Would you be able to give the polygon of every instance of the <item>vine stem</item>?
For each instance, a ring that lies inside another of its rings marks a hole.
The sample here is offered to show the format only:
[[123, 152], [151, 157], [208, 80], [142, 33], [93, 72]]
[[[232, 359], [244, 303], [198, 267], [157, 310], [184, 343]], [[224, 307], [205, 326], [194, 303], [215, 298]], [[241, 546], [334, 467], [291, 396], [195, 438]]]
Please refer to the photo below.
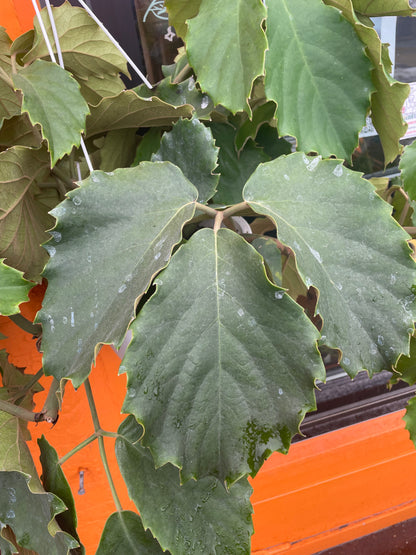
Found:
[[121, 513], [122, 508], [111, 474], [105, 449], [103, 436], [94, 399], [89, 379], [84, 382], [85, 389], [89, 405], [94, 427], [95, 432], [94, 436], [98, 438], [99, 449], [101, 458], [114, 501], [117, 511]]
[[225, 209], [222, 213], [223, 219], [225, 219], [235, 215], [236, 214], [241, 212], [250, 208], [247, 202], [242, 202]]
[[212, 208], [209, 206], [196, 202], [196, 208], [200, 210], [211, 217], [214, 218], [217, 216], [218, 212], [217, 210]]
[[187, 74], [193, 69], [191, 67], [188, 62], [177, 75], [177, 76], [173, 79], [172, 84], [176, 84], [180, 83]]
[[26, 318], [19, 313], [15, 314], [9, 316], [10, 320], [20, 328], [26, 332], [30, 333], [33, 337], [40, 337], [42, 332], [42, 328], [41, 324], [35, 324]]

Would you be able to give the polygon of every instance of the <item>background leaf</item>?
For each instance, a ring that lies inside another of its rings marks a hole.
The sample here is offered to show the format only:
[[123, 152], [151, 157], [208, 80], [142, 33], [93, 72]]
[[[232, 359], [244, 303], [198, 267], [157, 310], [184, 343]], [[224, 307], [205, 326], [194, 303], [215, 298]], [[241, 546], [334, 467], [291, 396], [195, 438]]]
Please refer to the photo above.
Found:
[[42, 270], [47, 259], [47, 253], [40, 245], [50, 237], [46, 230], [52, 227], [54, 223], [54, 218], [48, 214], [49, 207], [45, 206], [39, 199], [40, 192], [36, 183], [49, 175], [50, 167], [50, 158], [45, 148], [36, 150], [24, 147], [17, 146], [0, 153], [0, 256], [5, 258], [7, 264], [23, 272], [25, 277], [34, 281], [39, 281]]
[[171, 131], [163, 135], [159, 149], [152, 157], [152, 161], [169, 161], [178, 166], [187, 178], [192, 182], [199, 192], [198, 201], [202, 203], [207, 202], [214, 194], [220, 176], [213, 173], [216, 167], [219, 149], [215, 145], [211, 131], [196, 119], [188, 120], [180, 119], [173, 127]]
[[216, 170], [220, 175], [218, 186], [218, 190], [214, 198], [214, 203], [227, 205], [242, 202], [242, 191], [246, 181], [260, 163], [268, 161], [271, 158], [260, 148], [256, 147], [253, 141], [249, 140], [246, 143], [242, 151], [238, 154], [235, 144], [236, 131], [233, 127], [227, 124], [219, 123], [211, 123], [210, 126], [215, 140], [215, 144], [220, 147], [218, 159], [218, 167]]
[[401, 175], [403, 182], [403, 187], [404, 189], [412, 200], [416, 200], [416, 140], [411, 144], [406, 146], [404, 149], [403, 155], [400, 161], [399, 167], [401, 171]]
[[389, 15], [402, 16], [412, 15], [414, 13], [414, 9], [410, 8], [408, 0], [353, 0], [354, 9], [358, 12], [371, 17], [376, 16], [385, 16]]
[[297, 138], [298, 148], [306, 152], [315, 151], [325, 156], [334, 154], [348, 160], [358, 143], [358, 134], [365, 123], [366, 114], [369, 107], [370, 94], [373, 87], [370, 74], [371, 64], [364, 54], [362, 44], [356, 35], [352, 26], [342, 18], [337, 10], [318, 1], [302, 0], [282, 0], [268, 4], [267, 35], [269, 48], [266, 54], [266, 65], [265, 84], [267, 97], [278, 103], [277, 116], [280, 135], [291, 135]]
[[341, 161], [307, 157], [301, 153], [296, 153], [259, 166], [245, 186], [244, 196], [254, 210], [270, 217], [276, 222], [279, 239], [296, 253], [298, 267], [307, 286], [314, 285], [320, 290], [318, 309], [324, 321], [322, 341], [329, 346], [343, 350], [342, 366], [352, 376], [365, 367], [370, 373], [391, 367], [401, 353], [408, 353], [409, 333], [413, 331], [415, 266], [406, 243], [408, 236], [391, 217], [391, 207], [377, 196], [372, 185], [357, 174], [345, 168]]
[[[71, 6], [67, 1], [59, 7], [52, 8], [53, 14], [60, 42], [65, 68], [75, 76], [86, 79], [91, 75], [100, 76], [109, 75], [117, 75], [120, 71], [128, 76], [127, 63], [124, 57], [100, 28], [87, 13], [84, 9]], [[49, 54], [38, 22], [35, 18], [34, 24], [35, 28], [35, 41], [33, 47], [23, 60], [25, 64], [30, 63], [39, 58], [49, 59]], [[41, 12], [42, 19], [52, 45], [55, 46], [49, 18], [45, 7]]]
[[22, 273], [8, 266], [4, 265], [2, 260], [0, 258], [0, 314], [7, 316], [19, 312], [19, 304], [28, 301], [28, 293], [33, 285], [22, 278]]
[[3, 494], [0, 498], [0, 517], [1, 527], [10, 526], [16, 536], [17, 543], [27, 549], [31, 549], [39, 553], [48, 553], [48, 555], [67, 555], [70, 549], [77, 547], [77, 542], [68, 535], [59, 531], [48, 529], [55, 515], [65, 510], [65, 506], [60, 499], [50, 493], [32, 493], [28, 486], [28, 477], [19, 472], [0, 471], [0, 490]]
[[93, 136], [110, 130], [170, 125], [181, 117], [191, 117], [193, 110], [193, 106], [187, 105], [178, 107], [172, 106], [155, 97], [148, 99], [140, 98], [134, 91], [130, 90], [121, 92], [117, 97], [105, 98], [97, 105], [91, 108], [91, 113], [87, 118], [87, 136]]
[[[116, 451], [117, 459], [131, 498], [139, 509], [144, 527], [149, 527], [164, 549], [168, 549], [173, 553], [190, 553], [204, 555], [208, 553], [228, 553], [249, 555], [250, 551], [250, 537], [252, 533], [250, 494], [252, 490], [246, 478], [241, 480], [228, 491], [214, 478], [205, 478], [196, 482], [192, 480], [180, 486], [178, 469], [169, 464], [155, 470], [153, 460], [149, 450], [129, 438], [140, 436], [142, 429], [131, 415], [121, 425], [119, 429], [120, 436], [116, 441]], [[140, 475], [136, 472], [140, 467]]]
[[100, 343], [120, 343], [134, 314], [137, 301], [147, 289], [153, 276], [167, 264], [173, 247], [181, 240], [181, 230], [185, 222], [192, 218], [197, 191], [176, 167], [168, 162], [158, 163], [143, 162], [139, 167], [116, 170], [113, 174], [95, 171], [52, 212], [59, 221], [52, 233], [53, 240], [46, 245], [52, 257], [44, 273], [49, 283], [42, 309], [37, 318], [43, 325], [42, 348], [44, 352], [44, 372], [59, 379], [69, 377], [77, 388], [89, 374], [96, 346]]
[[[45, 490], [56, 495], [66, 506], [67, 510], [61, 513], [56, 515], [56, 520], [62, 530], [68, 533], [80, 543], [76, 529], [77, 525], [77, 517], [75, 507], [74, 499], [69, 485], [62, 470], [61, 466], [58, 462], [58, 456], [54, 448], [47, 442], [46, 438], [42, 435], [37, 441], [40, 451], [40, 460], [42, 467], [42, 474], [41, 479]], [[85, 549], [80, 547], [75, 552], [80, 555], [85, 553]]]
[[54, 63], [46, 62], [42, 60], [36, 60], [33, 64], [20, 70], [13, 78], [16, 87], [22, 90], [23, 94], [22, 110], [27, 112], [33, 125], [40, 123], [43, 137], [48, 141], [53, 167], [58, 159], [71, 152], [72, 146], [80, 146], [81, 133], [85, 128], [85, 119], [89, 109], [79, 90], [79, 86], [69, 73]]
[[198, 15], [188, 22], [188, 30], [185, 40], [189, 62], [196, 72], [202, 90], [207, 92], [216, 104], [222, 104], [234, 113], [238, 111], [250, 111], [247, 101], [255, 78], [263, 73], [264, 55], [267, 43], [261, 23], [266, 18], [266, 9], [260, 0], [229, 0], [225, 3], [220, 0], [204, 0], [201, 4]]
[[145, 531], [140, 516], [132, 511], [122, 511], [113, 514], [109, 517], [104, 528], [97, 551], [95, 555], [107, 555], [110, 553], [122, 553], [132, 555], [159, 555], [170, 552], [163, 551], [159, 544], [149, 531]]
[[201, 4], [202, 0], [165, 0], [165, 5], [168, 11], [170, 24], [174, 26], [177, 35], [184, 39], [187, 29], [186, 20], [191, 19], [197, 15]]
[[146, 430], [142, 443], [151, 449], [157, 468], [169, 461], [180, 468], [183, 480], [211, 475], [232, 484], [246, 473], [256, 473], [264, 460], [274, 450], [286, 452], [305, 412], [314, 408], [314, 380], [325, 375], [316, 346], [317, 332], [298, 305], [267, 280], [261, 258], [256, 251], [234, 232], [223, 228], [216, 233], [208, 228], [199, 231], [175, 254], [168, 267], [156, 280], [157, 290], [132, 324], [133, 338], [123, 360], [123, 369], [128, 375], [128, 390], [122, 410], [133, 413]]

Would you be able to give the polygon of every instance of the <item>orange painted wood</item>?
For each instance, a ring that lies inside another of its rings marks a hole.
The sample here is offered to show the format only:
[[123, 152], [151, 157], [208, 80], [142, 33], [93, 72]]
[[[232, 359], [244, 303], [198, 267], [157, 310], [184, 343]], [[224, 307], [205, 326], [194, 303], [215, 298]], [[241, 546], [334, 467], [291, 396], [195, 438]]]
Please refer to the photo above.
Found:
[[35, 13], [31, 0], [0, 0], [0, 26], [5, 27], [8, 34], [12, 40], [33, 27], [33, 20]]

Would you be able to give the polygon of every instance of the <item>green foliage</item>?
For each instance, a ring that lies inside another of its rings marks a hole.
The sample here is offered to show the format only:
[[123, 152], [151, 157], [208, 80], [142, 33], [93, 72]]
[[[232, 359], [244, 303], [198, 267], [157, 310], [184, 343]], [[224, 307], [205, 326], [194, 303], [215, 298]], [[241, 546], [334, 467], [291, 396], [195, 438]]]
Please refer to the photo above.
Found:
[[[351, 158], [368, 113], [381, 138], [386, 165], [402, 153], [399, 140], [405, 131], [401, 108], [409, 87], [390, 78], [391, 61], [368, 16], [413, 14], [407, 0], [284, 0], [264, 3], [260, 0], [166, 0], [170, 21], [185, 42], [173, 65], [163, 67], [164, 78], [150, 91], [144, 85], [125, 91], [119, 73], [128, 74], [124, 58], [85, 11], [66, 3], [53, 10], [66, 69], [51, 63], [39, 24], [13, 42], [0, 27], [0, 313], [15, 314], [32, 284], [47, 278], [47, 292], [33, 331], [38, 338], [42, 327], [43, 373], [55, 378], [44, 412], [33, 414], [32, 397], [39, 389], [34, 378], [10, 364], [5, 353], [0, 356], [0, 492], [0, 551], [13, 553], [13, 542], [41, 553], [82, 553], [72, 497], [55, 450], [43, 437], [41, 441], [42, 483], [38, 477], [27, 444], [29, 437], [25, 422], [48, 414], [64, 379], [86, 388], [96, 432], [67, 456], [103, 435], [87, 378], [99, 347], [106, 342], [120, 346], [129, 328], [132, 335], [121, 369], [129, 377], [124, 406], [127, 417], [115, 435], [117, 462], [138, 512], [123, 511], [103, 456], [117, 511], [107, 520], [97, 553], [249, 554], [252, 530], [249, 475], [255, 475], [272, 451], [286, 452], [306, 412], [315, 408], [314, 381], [326, 379], [318, 344], [339, 350], [348, 374], [397, 369], [394, 380], [415, 381], [414, 305], [415, 267], [407, 243], [416, 229], [410, 226], [415, 195], [415, 146], [407, 147], [401, 163], [403, 181], [388, 189], [376, 188], [343, 164]], [[407, 429], [416, 438], [415, 400], [411, 401], [406, 417]], [[94, 170], [90, 173], [80, 142], [83, 130]], [[51, 40], [53, 31], [46, 11], [41, 14]]]

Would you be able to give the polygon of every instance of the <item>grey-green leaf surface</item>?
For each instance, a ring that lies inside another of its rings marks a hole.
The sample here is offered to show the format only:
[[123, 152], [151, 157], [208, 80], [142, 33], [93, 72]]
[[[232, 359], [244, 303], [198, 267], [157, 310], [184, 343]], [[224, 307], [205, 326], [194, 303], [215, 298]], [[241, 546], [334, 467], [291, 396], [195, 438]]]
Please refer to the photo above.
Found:
[[219, 149], [215, 145], [211, 130], [196, 119], [188, 120], [180, 119], [173, 127], [171, 131], [163, 135], [159, 149], [152, 157], [152, 161], [169, 161], [178, 166], [187, 178], [192, 182], [199, 192], [198, 201], [203, 203], [207, 201], [214, 195], [220, 175], [212, 173], [216, 167]]
[[143, 444], [151, 449], [157, 467], [169, 462], [180, 467], [183, 480], [211, 475], [231, 484], [247, 473], [256, 473], [264, 460], [273, 450], [286, 452], [305, 412], [314, 408], [314, 380], [324, 376], [324, 370], [316, 348], [318, 333], [297, 304], [266, 278], [261, 256], [244, 239], [228, 229], [218, 230], [205, 229], [197, 232], [173, 257], [168, 267], [156, 280], [157, 290], [132, 324], [133, 338], [124, 358], [122, 371], [128, 372], [128, 389], [122, 410], [135, 415], [146, 431]]
[[[109, 74], [116, 75], [120, 72], [128, 75], [126, 60], [117, 48], [83, 8], [71, 6], [68, 1], [58, 7], [52, 8], [53, 15], [57, 29], [65, 67], [78, 77], [87, 78], [91, 75], [102, 77]], [[35, 41], [33, 47], [23, 60], [25, 64], [30, 63], [39, 58], [49, 59], [49, 53], [39, 23], [35, 19]], [[51, 25], [46, 8], [41, 11], [42, 19], [48, 35], [56, 53]]]
[[0, 259], [0, 314], [6, 316], [18, 313], [19, 311], [19, 304], [28, 300], [28, 293], [33, 285], [23, 279], [21, 272], [4, 264], [2, 259]]
[[404, 189], [412, 200], [416, 200], [416, 140], [411, 145], [407, 145], [404, 150], [399, 166], [401, 170], [401, 175], [403, 182], [403, 187]]
[[214, 202], [218, 204], [234, 204], [242, 202], [242, 191], [246, 181], [260, 163], [268, 161], [270, 158], [261, 148], [257, 147], [251, 139], [247, 141], [242, 151], [238, 154], [235, 144], [236, 131], [231, 125], [220, 123], [211, 123], [210, 127], [214, 136], [216, 144], [220, 149], [219, 154], [217, 171], [220, 175], [218, 186], [218, 190], [214, 198]]
[[33, 493], [28, 486], [28, 476], [20, 472], [10, 471], [0, 471], [0, 490], [2, 494], [0, 498], [0, 522], [1, 529], [5, 526], [10, 526], [16, 536], [17, 543], [24, 548], [33, 550], [39, 553], [46, 553], [50, 555], [67, 555], [69, 550], [77, 547], [77, 542], [67, 534], [60, 531], [54, 530], [52, 536], [49, 528], [56, 514], [63, 512], [66, 508], [62, 501], [51, 493]]
[[116, 553], [132, 555], [161, 555], [169, 552], [163, 551], [156, 539], [152, 535], [150, 531], [144, 529], [140, 516], [132, 511], [120, 511], [112, 514], [107, 520], [95, 555], [107, 555], [112, 553]]
[[[37, 441], [40, 451], [40, 460], [42, 467], [42, 474], [41, 479], [45, 490], [56, 495], [66, 506], [67, 510], [55, 516], [56, 520], [62, 530], [68, 533], [79, 542], [80, 541], [76, 530], [77, 524], [77, 518], [74, 499], [69, 485], [64, 474], [60, 464], [58, 462], [58, 456], [55, 449], [51, 446], [43, 435]], [[80, 548], [77, 552], [77, 554], [85, 553], [85, 548]]]
[[40, 276], [47, 258], [47, 253], [40, 245], [50, 237], [46, 230], [53, 226], [55, 220], [48, 213], [49, 208], [44, 205], [39, 199], [40, 191], [36, 183], [49, 176], [50, 166], [50, 157], [45, 148], [37, 149], [18, 146], [7, 149], [0, 153], [0, 256], [5, 258], [7, 264], [25, 273], [25, 277], [34, 281], [41, 280]]
[[168, 263], [172, 249], [181, 239], [182, 226], [193, 216], [197, 191], [176, 166], [168, 162], [151, 163], [143, 162], [140, 166], [116, 170], [113, 174], [95, 171], [52, 212], [59, 221], [52, 233], [53, 240], [45, 246], [52, 257], [44, 273], [49, 283], [42, 310], [37, 317], [43, 325], [42, 348], [44, 352], [44, 372], [59, 378], [70, 378], [77, 388], [89, 374], [95, 348], [100, 343], [120, 343], [130, 320], [134, 317], [135, 305], [149, 286], [152, 277]]
[[307, 286], [314, 285], [320, 290], [318, 309], [324, 321], [322, 341], [331, 347], [343, 350], [342, 366], [352, 376], [362, 369], [366, 369], [371, 373], [390, 368], [401, 353], [409, 353], [409, 333], [413, 331], [415, 267], [406, 241], [408, 236], [391, 217], [391, 207], [379, 198], [371, 183], [361, 178], [359, 174], [345, 168], [340, 160], [323, 160], [295, 153], [260, 166], [245, 185], [244, 196], [254, 210], [272, 218], [277, 224], [279, 239], [295, 252], [299, 270]]
[[47, 140], [52, 161], [52, 167], [61, 158], [72, 150], [73, 146], [79, 146], [82, 132], [85, 128], [85, 120], [89, 110], [88, 106], [80, 92], [79, 85], [69, 73], [56, 64], [37, 59], [33, 64], [20, 70], [13, 78], [15, 86], [23, 91], [22, 111], [27, 112], [33, 125], [40, 123], [43, 137]]
[[225, 3], [221, 0], [204, 0], [201, 4], [198, 15], [187, 22], [188, 28], [185, 40], [189, 62], [195, 71], [202, 89], [210, 95], [215, 104], [221, 104], [233, 112], [242, 111], [250, 111], [247, 100], [250, 94], [254, 79], [264, 72], [264, 52], [268, 45], [261, 25], [266, 16], [266, 9], [261, 0], [229, 0]]
[[144, 127], [165, 126], [171, 125], [181, 117], [190, 117], [193, 111], [193, 107], [189, 105], [175, 107], [153, 96], [149, 99], [141, 98], [132, 90], [122, 92], [115, 97], [105, 98], [96, 106], [91, 107], [91, 113], [87, 118], [87, 136], [92, 136], [112, 130]]
[[265, 84], [267, 97], [276, 101], [279, 131], [281, 135], [291, 135], [296, 137], [299, 149], [307, 152], [316, 151], [325, 156], [333, 154], [348, 160], [358, 143], [358, 134], [365, 123], [365, 118], [370, 102], [370, 95], [373, 88], [370, 72], [372, 67], [370, 61], [365, 57], [363, 47], [353, 28], [342, 16], [339, 11], [316, 0], [283, 0], [268, 3], [267, 35], [269, 46], [266, 56]]
[[116, 441], [116, 456], [130, 496], [140, 512], [144, 527], [149, 529], [157, 537], [162, 548], [178, 554], [205, 555], [209, 553], [232, 553], [238, 555], [250, 555], [250, 537], [253, 531], [251, 519], [252, 508], [250, 503], [251, 487], [245, 477], [227, 491], [216, 478], [208, 477], [197, 481], [191, 480], [180, 486], [178, 469], [168, 464], [156, 470], [150, 451], [134, 440], [141, 435], [142, 430], [133, 417], [129, 416], [121, 425], [119, 429], [120, 436]]

